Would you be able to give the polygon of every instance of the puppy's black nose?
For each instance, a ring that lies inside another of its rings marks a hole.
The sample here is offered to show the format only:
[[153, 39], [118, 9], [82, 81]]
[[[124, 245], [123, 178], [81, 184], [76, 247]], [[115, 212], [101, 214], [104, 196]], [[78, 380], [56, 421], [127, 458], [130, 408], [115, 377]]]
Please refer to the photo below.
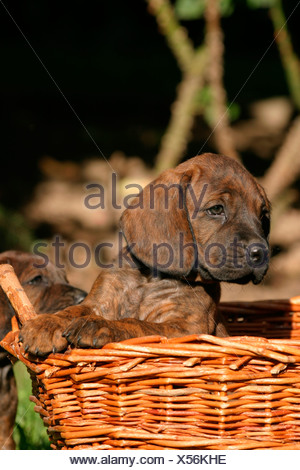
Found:
[[267, 254], [267, 249], [259, 245], [252, 245], [248, 250], [249, 259], [253, 267], [259, 267], [266, 263], [268, 257]]

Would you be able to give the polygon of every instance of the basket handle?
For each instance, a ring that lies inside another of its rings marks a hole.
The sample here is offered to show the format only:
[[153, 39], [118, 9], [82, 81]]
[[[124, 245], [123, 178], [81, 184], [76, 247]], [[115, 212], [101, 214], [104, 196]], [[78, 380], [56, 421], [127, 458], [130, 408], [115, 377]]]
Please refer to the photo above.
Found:
[[12, 266], [8, 264], [2, 264], [0, 267], [0, 284], [15, 311], [17, 317], [22, 326], [27, 320], [34, 319], [37, 315], [34, 309], [18, 279]]

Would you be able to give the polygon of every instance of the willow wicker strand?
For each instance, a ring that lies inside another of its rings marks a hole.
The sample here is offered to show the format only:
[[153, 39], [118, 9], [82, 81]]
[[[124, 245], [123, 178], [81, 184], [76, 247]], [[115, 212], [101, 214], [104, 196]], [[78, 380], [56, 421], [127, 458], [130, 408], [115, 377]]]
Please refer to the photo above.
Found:
[[[119, 343], [112, 343], [99, 350], [69, 349], [63, 353], [51, 354], [43, 359], [27, 355], [18, 339], [18, 331], [10, 332], [1, 344], [11, 354], [25, 363], [32, 377], [34, 406], [47, 427], [52, 448], [57, 449], [282, 449], [300, 449], [300, 297], [289, 300], [222, 304], [220, 308], [228, 320], [229, 327], [234, 336], [222, 339], [206, 335], [195, 335], [167, 340], [158, 336], [136, 338]], [[32, 318], [35, 314], [28, 300], [20, 299], [20, 288], [10, 270], [9, 281], [4, 267], [6, 282], [0, 280], [3, 290], [8, 290], [20, 322], [24, 321], [23, 313], [29, 311]], [[268, 338], [260, 333], [268, 328]]]

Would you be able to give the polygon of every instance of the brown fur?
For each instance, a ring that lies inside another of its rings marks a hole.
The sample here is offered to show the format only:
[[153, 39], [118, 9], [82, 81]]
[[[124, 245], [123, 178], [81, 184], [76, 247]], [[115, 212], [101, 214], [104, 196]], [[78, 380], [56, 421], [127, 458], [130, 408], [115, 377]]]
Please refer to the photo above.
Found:
[[[89, 294], [81, 305], [68, 308], [52, 316], [43, 316], [27, 323], [22, 329], [20, 338], [31, 352], [44, 355], [53, 350], [63, 351], [69, 343], [78, 347], [100, 347], [108, 342], [152, 334], [173, 337], [196, 333], [206, 333], [226, 337], [226, 329], [217, 310], [220, 294], [220, 281], [244, 283], [251, 281], [257, 283], [262, 280], [268, 265], [269, 204], [263, 190], [243, 166], [228, 157], [211, 154], [205, 154], [191, 159], [175, 168], [164, 172], [152, 183], [148, 185], [121, 217], [121, 228], [128, 244], [123, 253], [123, 266], [101, 271]], [[224, 206], [224, 216], [211, 215], [211, 206]], [[257, 252], [249, 247], [253, 244], [259, 244], [263, 249]], [[262, 253], [266, 254], [264, 265], [259, 265], [258, 260]], [[222, 254], [225, 249], [227, 262], [222, 263]], [[251, 253], [252, 266], [247, 261], [247, 254]], [[172, 263], [168, 263], [171, 248], [173, 255]], [[156, 242], [158, 249], [154, 257], [153, 247]]]
[[[77, 304], [82, 301], [86, 294], [81, 290], [69, 285], [64, 271], [57, 269], [54, 265], [50, 263], [44, 268], [35, 268], [34, 264], [39, 265], [45, 261], [41, 258], [28, 253], [17, 251], [7, 251], [0, 254], [0, 264], [7, 263], [12, 265], [24, 289], [35, 309], [37, 313], [53, 313], [70, 305]], [[12, 366], [4, 350], [0, 347], [0, 449], [14, 449], [15, 445], [12, 437], [12, 433], [16, 414], [17, 404], [17, 391]], [[6, 333], [11, 330], [11, 319], [14, 314], [14, 312], [2, 289], [0, 287], [0, 338], [2, 340]]]

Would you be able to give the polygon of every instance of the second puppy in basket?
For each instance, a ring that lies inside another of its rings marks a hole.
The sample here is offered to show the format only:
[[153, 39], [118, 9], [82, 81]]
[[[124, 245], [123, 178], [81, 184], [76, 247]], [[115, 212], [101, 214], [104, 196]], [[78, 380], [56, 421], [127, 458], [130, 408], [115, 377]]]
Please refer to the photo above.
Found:
[[[43, 259], [30, 253], [13, 250], [0, 253], [0, 264], [8, 264], [12, 265], [19, 279], [21, 284], [38, 314], [43, 313], [53, 313], [68, 306], [80, 303], [87, 294], [80, 289], [71, 286], [68, 282], [64, 271], [57, 268], [50, 262], [46, 268], [39, 268], [35, 267], [42, 263]], [[0, 347], [0, 449], [14, 449], [15, 445], [12, 436], [17, 408], [17, 389], [12, 365], [7, 356], [7, 352]], [[2, 289], [0, 288], [0, 340], [11, 330], [11, 319], [14, 315], [14, 311]]]
[[251, 281], [258, 283], [262, 280], [268, 268], [269, 254], [268, 237], [269, 233], [270, 209], [265, 192], [244, 167], [229, 157], [203, 153], [162, 174], [145, 188], [121, 217], [121, 228], [127, 242], [127, 246], [112, 269], [102, 269], [87, 297], [81, 305], [68, 308], [63, 311], [50, 316], [45, 315], [26, 323], [19, 334], [27, 350], [37, 355], [45, 355], [53, 350], [62, 351], [70, 344], [78, 347], [100, 347], [108, 342], [155, 334], [172, 337], [204, 333], [226, 337], [227, 332], [217, 310], [220, 294], [220, 281], [246, 284]]

